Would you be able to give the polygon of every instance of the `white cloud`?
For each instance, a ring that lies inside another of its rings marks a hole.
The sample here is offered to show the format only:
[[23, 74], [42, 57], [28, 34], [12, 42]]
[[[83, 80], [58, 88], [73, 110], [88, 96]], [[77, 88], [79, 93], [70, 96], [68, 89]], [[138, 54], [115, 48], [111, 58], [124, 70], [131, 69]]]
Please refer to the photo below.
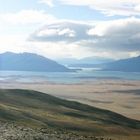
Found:
[[63, 4], [70, 5], [83, 6], [87, 6], [93, 9], [95, 9], [100, 11], [104, 14], [105, 14], [109, 16], [118, 15], [129, 16], [136, 15], [140, 15], [140, 10], [139, 6], [140, 4], [140, 0], [105, 0], [107, 1], [103, 0], [58, 0]]
[[[139, 27], [140, 28], [139, 22], [140, 24], [140, 20], [139, 18], [131, 17], [132, 18], [121, 19], [108, 21], [104, 21], [99, 23], [93, 28], [91, 29], [87, 32], [89, 35], [102, 36], [111, 34], [111, 36], [114, 35], [119, 34], [121, 35], [126, 34], [130, 35], [129, 34], [131, 35], [133, 32], [133, 34], [138, 33], [140, 32]], [[138, 28], [138, 30], [136, 27], [135, 29], [135, 24]], [[128, 28], [131, 26], [132, 26], [132, 28]]]
[[[100, 21], [96, 22], [92, 21], [77, 21], [59, 20], [43, 11], [31, 10], [23, 10], [23, 11], [12, 13], [6, 13], [4, 14], [0, 13], [0, 33], [1, 31], [0, 38], [0, 52], [8, 51], [19, 52], [32, 52], [40, 54], [50, 58], [65, 57], [71, 57], [80, 58], [90, 56], [99, 56], [117, 58], [123, 58], [131, 56], [136, 56], [140, 54], [140, 19], [132, 17], [131, 18], [115, 20], [111, 21]], [[93, 1], [82, 1], [78, 2], [77, 5], [85, 5], [89, 6], [93, 8]], [[138, 11], [140, 9], [139, 5], [132, 5], [133, 9], [133, 12], [129, 14], [133, 16], [134, 11]], [[25, 39], [30, 32], [33, 32], [30, 37], [30, 41]], [[39, 28], [38, 30], [34, 32], [34, 29]], [[128, 3], [127, 6], [132, 7]], [[24, 30], [28, 31], [25, 34]], [[37, 24], [33, 29], [32, 27]], [[88, 5], [85, 3], [89, 3]], [[130, 12], [130, 10], [127, 11]]]
[[21, 37], [17, 35], [7, 35], [5, 36], [0, 36], [0, 47], [1, 45], [0, 49], [0, 53], [8, 51], [15, 52], [24, 52], [28, 50], [28, 49], [25, 45], [24, 47], [25, 44], [25, 40]]
[[59, 43], [51, 42], [30, 42], [26, 40], [21, 37], [17, 36], [13, 36], [12, 35], [8, 36], [0, 37], [0, 45], [1, 45], [0, 49], [0, 53], [6, 52], [9, 51], [17, 53], [27, 52], [36, 53], [44, 56], [48, 58], [54, 59], [61, 58], [72, 57], [77, 58], [81, 58], [85, 56], [91, 55], [90, 50], [89, 52], [87, 48], [83, 48], [76, 44], [71, 43], [69, 44], [68, 44], [64, 42], [57, 42]]
[[85, 31], [90, 29], [92, 26], [89, 24], [79, 22], [69, 21], [57, 21], [51, 24], [49, 24], [36, 31], [36, 32], [31, 35], [30, 39], [33, 40], [43, 41], [45, 42], [47, 41], [52, 42], [52, 41], [56, 42], [59, 41], [57, 42], [65, 41], [70, 43], [78, 41], [83, 39], [85, 39], [83, 40], [88, 39], [89, 35], [85, 34]]
[[140, 4], [136, 6], [135, 5], [135, 10], [139, 12], [140, 12]]
[[12, 24], [34, 24], [43, 23], [47, 21], [51, 22], [51, 21], [55, 20], [55, 17], [51, 16], [53, 15], [50, 15], [43, 11], [33, 10], [23, 10], [18, 12], [12, 13], [0, 13], [0, 22]]
[[37, 36], [41, 37], [46, 36], [46, 37], [49, 36], [47, 37], [52, 36], [61, 36], [74, 37], [75, 35], [75, 31], [72, 30], [68, 28], [64, 28], [66, 29], [49, 29], [41, 30], [38, 34]]
[[[132, 17], [130, 18], [123, 19], [108, 21], [103, 21], [91, 24], [92, 23], [85, 23], [87, 24], [81, 23], [75, 23], [71, 21], [70, 22], [66, 21], [53, 23], [54, 24], [49, 24], [43, 27], [37, 31], [33, 33], [30, 37], [31, 42], [52, 43], [58, 44], [54, 46], [62, 47], [60, 46], [62, 45], [57, 45], [62, 43], [63, 41], [63, 45], [68, 46], [64, 49], [69, 52], [69, 48], [67, 47], [72, 47], [70, 53], [71, 51], [71, 55], [74, 54], [78, 56], [79, 50], [78, 51], [79, 48], [88, 55], [100, 56], [117, 58], [118, 56], [123, 58], [140, 54], [140, 19]], [[71, 38], [72, 37], [68, 36], [70, 32], [74, 32], [75, 35]], [[84, 53], [81, 53], [81, 57], [85, 56]], [[73, 49], [76, 45], [78, 49]], [[41, 34], [40, 36], [38, 35]]]
[[58, 30], [54, 29], [46, 29], [41, 31], [38, 33], [39, 38], [40, 37], [45, 36], [49, 36], [58, 35]]
[[75, 31], [68, 28], [61, 30], [58, 32], [58, 35], [62, 36], [62, 35], [70, 37], [75, 37]]
[[43, 3], [49, 5], [47, 6], [53, 7], [54, 6], [53, 1], [54, 0], [39, 0], [39, 3]]
[[108, 21], [101, 23], [97, 25], [93, 28], [88, 31], [89, 32], [87, 33], [97, 39], [96, 40], [94, 43], [91, 43], [92, 41], [90, 43], [95, 46], [104, 50], [109, 50], [128, 51], [128, 52], [133, 51], [140, 51], [140, 19], [134, 18], [129, 18], [127, 19], [123, 19], [111, 21], [108, 22]]

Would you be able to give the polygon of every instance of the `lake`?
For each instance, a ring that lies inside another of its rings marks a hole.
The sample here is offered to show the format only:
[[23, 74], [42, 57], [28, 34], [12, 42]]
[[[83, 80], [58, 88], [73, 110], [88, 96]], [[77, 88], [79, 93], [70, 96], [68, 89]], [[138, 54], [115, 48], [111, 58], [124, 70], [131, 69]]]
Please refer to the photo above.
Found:
[[0, 71], [0, 82], [8, 82], [12, 81], [26, 83], [30, 82], [32, 83], [37, 82], [39, 83], [44, 82], [61, 83], [79, 83], [87, 81], [92, 81], [100, 79], [116, 79], [133, 80], [140, 80], [140, 73], [138, 72], [127, 72], [109, 71], [101, 71], [89, 69], [85, 69], [77, 72], [40, 72], [36, 72], [18, 71]]

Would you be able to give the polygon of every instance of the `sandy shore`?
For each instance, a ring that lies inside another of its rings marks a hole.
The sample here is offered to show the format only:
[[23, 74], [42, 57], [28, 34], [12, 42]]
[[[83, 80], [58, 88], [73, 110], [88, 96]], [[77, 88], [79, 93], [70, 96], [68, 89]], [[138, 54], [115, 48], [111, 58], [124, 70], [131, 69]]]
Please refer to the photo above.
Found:
[[30, 89], [39, 91], [53, 95], [58, 97], [67, 99], [68, 100], [73, 100], [88, 104], [94, 106], [114, 111], [124, 115], [131, 118], [140, 120], [140, 81], [122, 80], [97, 80], [99, 81], [88, 82], [73, 84], [60, 84], [45, 82], [40, 83], [36, 82], [34, 83], [11, 82], [13, 81], [5, 82], [0, 82], [0, 88], [11, 89], [15, 88], [22, 89]]

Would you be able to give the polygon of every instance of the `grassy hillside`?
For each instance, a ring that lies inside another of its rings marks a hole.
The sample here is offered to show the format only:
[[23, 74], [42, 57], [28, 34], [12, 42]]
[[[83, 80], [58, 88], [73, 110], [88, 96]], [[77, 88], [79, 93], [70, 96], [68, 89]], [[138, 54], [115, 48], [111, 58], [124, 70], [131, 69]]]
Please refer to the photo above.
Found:
[[140, 131], [140, 121], [135, 120], [127, 118], [119, 114], [106, 110], [104, 110], [96, 108], [76, 102], [68, 101], [64, 100], [42, 93], [36, 91], [26, 90], [17, 90], [19, 89], [11, 90], [7, 90], [1, 89], [0, 92], [0, 121], [5, 122], [14, 122], [18, 124], [22, 124], [26, 125], [30, 127], [48, 127], [65, 129], [75, 131], [90, 133], [98, 135], [111, 134], [117, 135], [118, 134], [124, 134], [128, 135], [131, 131], [132, 136], [133, 134], [137, 135]]

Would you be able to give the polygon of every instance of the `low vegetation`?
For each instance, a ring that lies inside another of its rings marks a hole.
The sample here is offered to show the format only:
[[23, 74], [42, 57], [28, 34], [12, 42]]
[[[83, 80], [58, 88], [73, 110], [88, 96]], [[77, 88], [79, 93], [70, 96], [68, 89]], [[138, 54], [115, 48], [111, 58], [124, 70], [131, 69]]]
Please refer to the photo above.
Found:
[[20, 126], [25, 126], [32, 129], [45, 129], [54, 130], [58, 132], [60, 131], [67, 132], [75, 133], [79, 135], [98, 136], [132, 136], [139, 137], [140, 129], [140, 121], [130, 119], [119, 114], [106, 110], [100, 109], [83, 104], [77, 102], [64, 100], [54, 97], [50, 95], [35, 91], [14, 89], [9, 90], [1, 89], [0, 92], [0, 122], [5, 123], [13, 123]]

